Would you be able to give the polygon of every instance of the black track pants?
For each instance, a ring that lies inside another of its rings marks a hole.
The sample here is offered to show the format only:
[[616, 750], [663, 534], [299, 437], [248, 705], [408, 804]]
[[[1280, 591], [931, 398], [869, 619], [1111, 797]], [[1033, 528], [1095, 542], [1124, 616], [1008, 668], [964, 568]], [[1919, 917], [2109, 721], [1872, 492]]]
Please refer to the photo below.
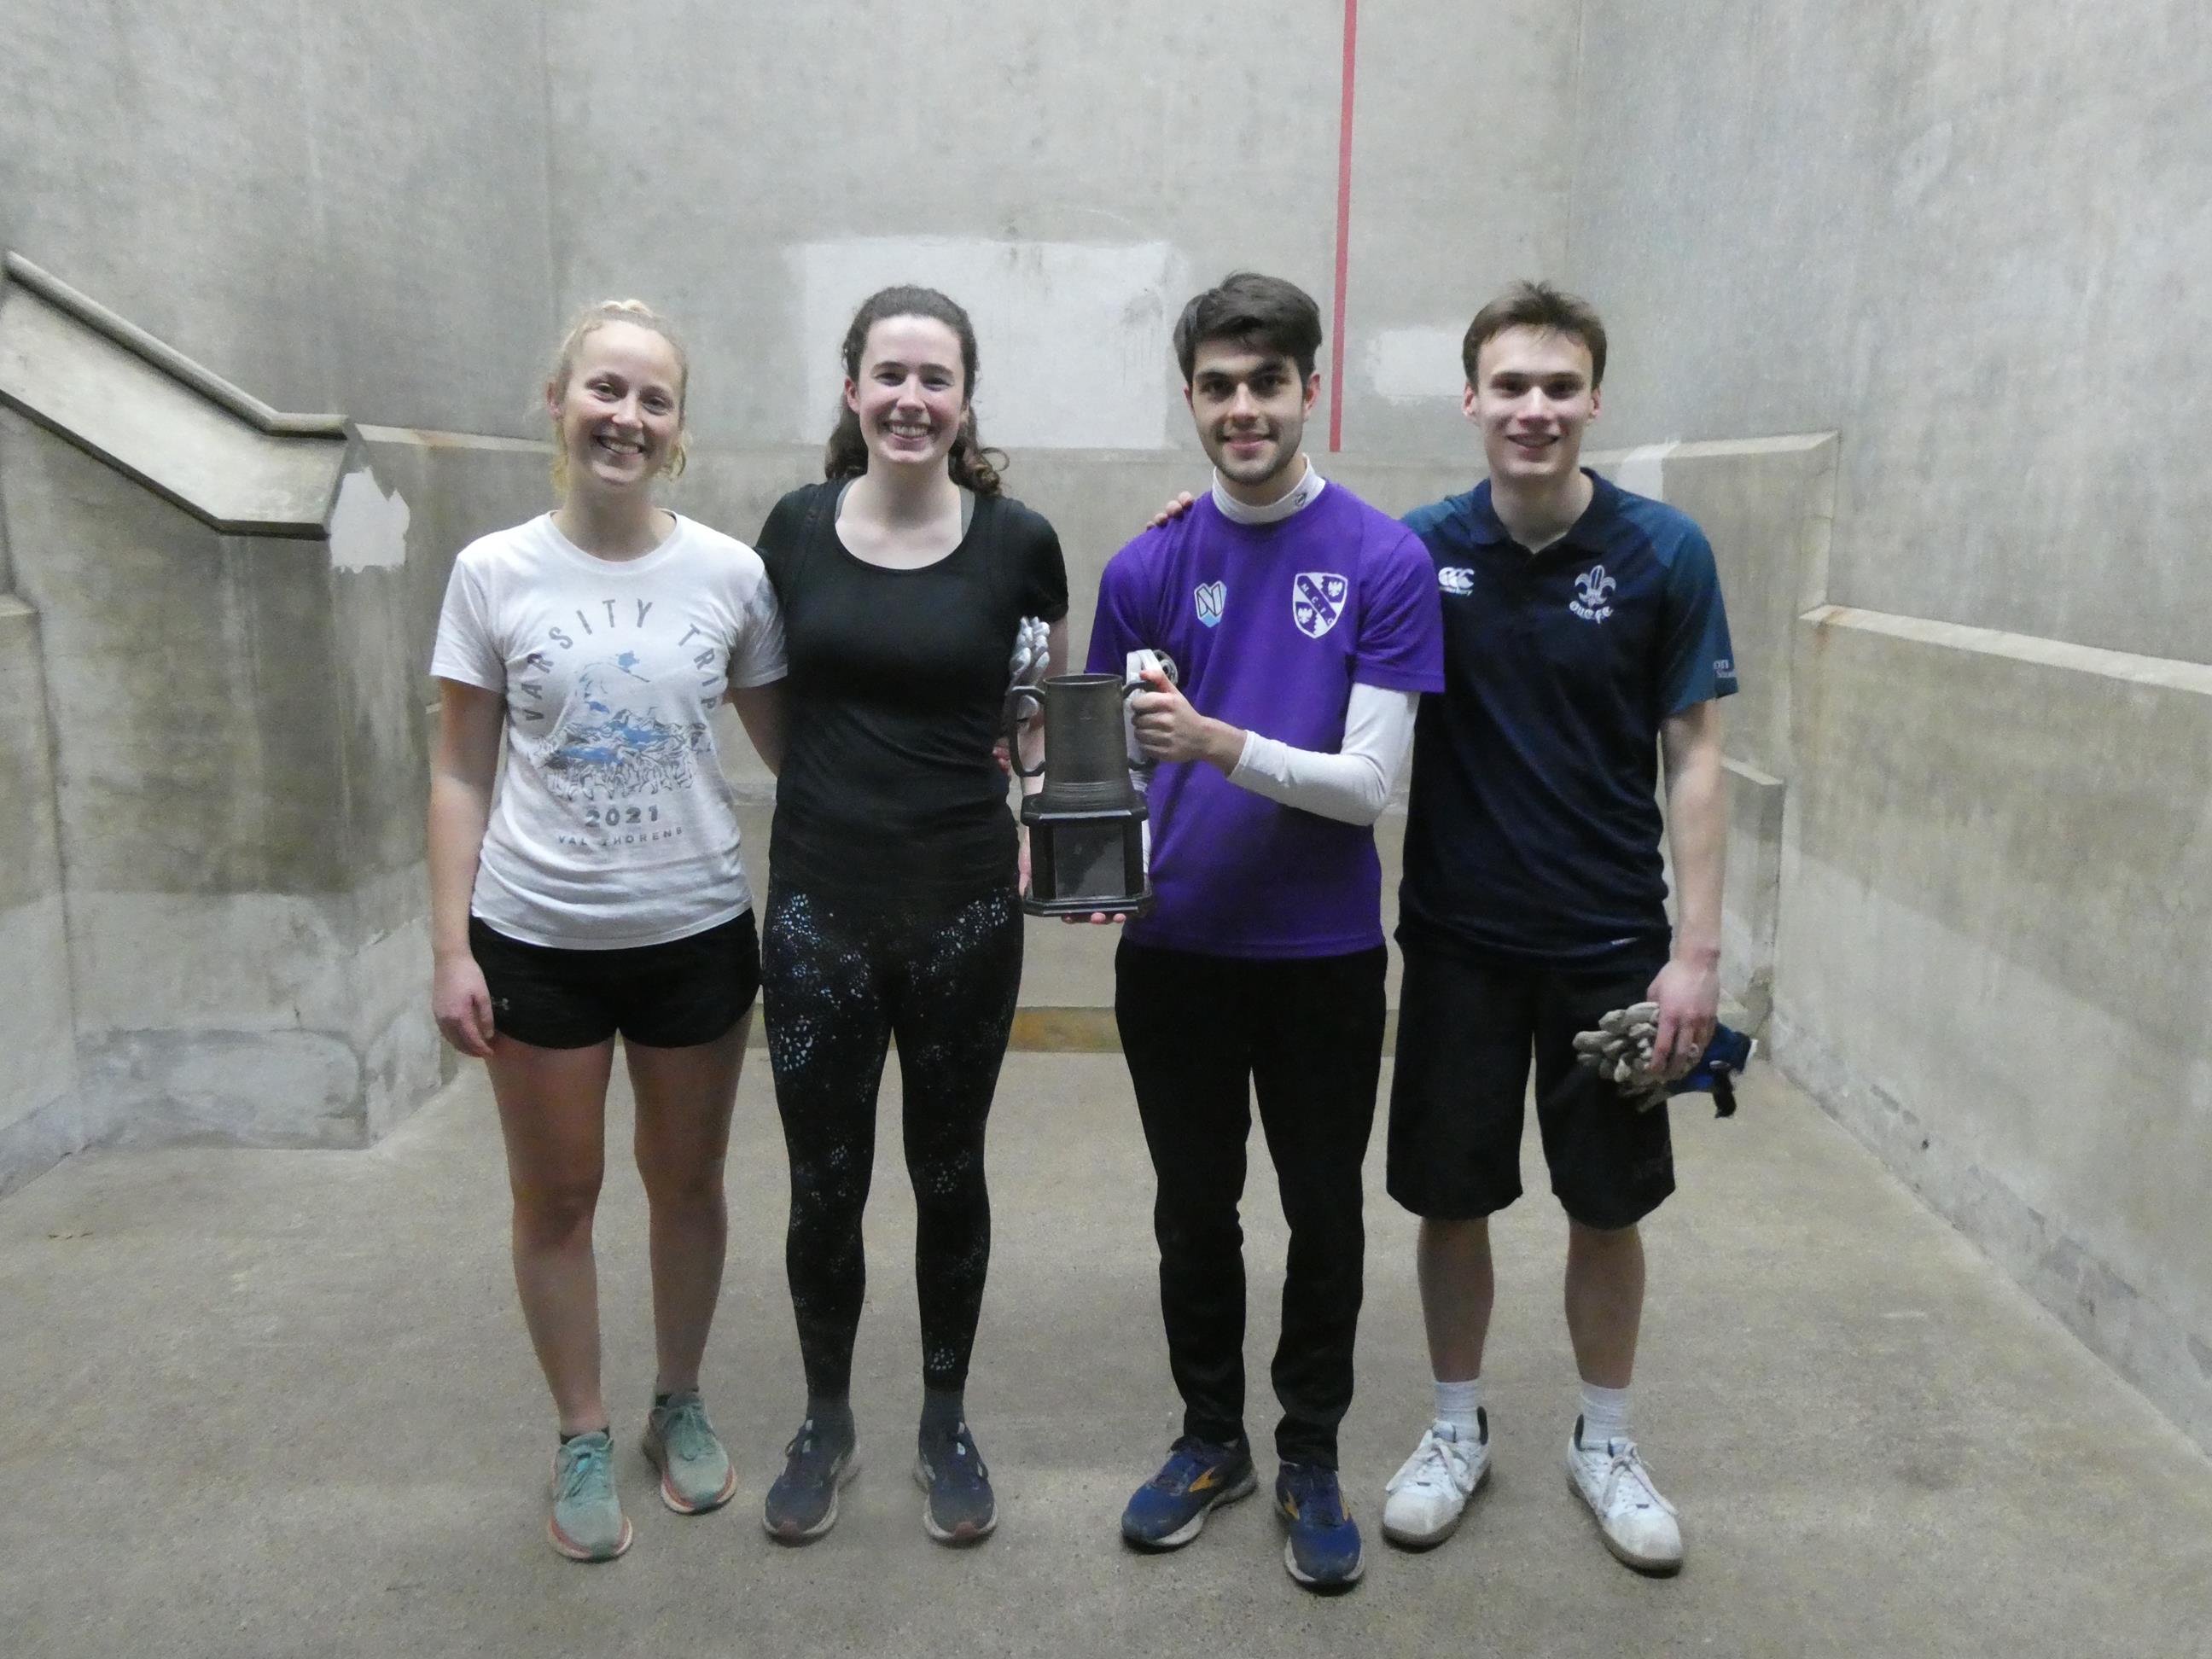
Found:
[[1116, 1018], [1158, 1182], [1155, 1211], [1163, 1310], [1172, 1373], [1186, 1407], [1185, 1432], [1220, 1442], [1243, 1434], [1246, 1296], [1239, 1218], [1253, 1093], [1274, 1165], [1291, 1237], [1273, 1382], [1283, 1411], [1275, 1441], [1284, 1460], [1336, 1466], [1336, 1430], [1352, 1398], [1354, 1343], [1363, 1292], [1364, 1233], [1362, 1166], [1374, 1115], [1384, 1019], [1384, 949], [1324, 958], [1249, 961], [1123, 945], [1116, 956]]

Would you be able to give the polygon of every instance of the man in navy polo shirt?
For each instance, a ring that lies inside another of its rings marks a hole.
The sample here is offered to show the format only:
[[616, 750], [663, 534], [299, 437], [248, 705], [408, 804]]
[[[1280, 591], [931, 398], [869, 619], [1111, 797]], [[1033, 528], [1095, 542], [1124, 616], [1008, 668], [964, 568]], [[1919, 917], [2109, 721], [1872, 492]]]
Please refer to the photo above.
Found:
[[[1715, 1024], [1726, 818], [1717, 699], [1738, 689], [1713, 556], [1702, 532], [1680, 512], [1600, 479], [1577, 465], [1585, 427], [1597, 416], [1606, 334], [1590, 307], [1543, 284], [1522, 284], [1481, 310], [1464, 337], [1465, 411], [1481, 430], [1490, 478], [1407, 518], [1433, 559], [1444, 618], [1446, 690], [1425, 699], [1417, 726], [1398, 934], [1406, 961], [1389, 1132], [1388, 1190], [1422, 1219], [1417, 1261], [1435, 1385], [1433, 1422], [1387, 1489], [1384, 1534], [1416, 1548], [1443, 1541], [1488, 1472], [1491, 1446], [1480, 1377], [1494, 1288], [1487, 1218], [1520, 1196], [1519, 1149], [1532, 1055], [1539, 1126], [1553, 1188], [1569, 1218], [1565, 1304], [1583, 1393], [1566, 1449], [1569, 1471], [1614, 1555], [1640, 1570], [1670, 1572], [1681, 1563], [1680, 1529], [1631, 1438], [1627, 1403], [1645, 1285], [1638, 1223], [1674, 1188], [1666, 1107], [1639, 1111], [1573, 1058], [1572, 1037], [1610, 1010], [1647, 1000], [1659, 1004], [1656, 1059], [1674, 1076], [1690, 1069]], [[1656, 794], [1662, 756], [1678, 909], [1670, 935]]]

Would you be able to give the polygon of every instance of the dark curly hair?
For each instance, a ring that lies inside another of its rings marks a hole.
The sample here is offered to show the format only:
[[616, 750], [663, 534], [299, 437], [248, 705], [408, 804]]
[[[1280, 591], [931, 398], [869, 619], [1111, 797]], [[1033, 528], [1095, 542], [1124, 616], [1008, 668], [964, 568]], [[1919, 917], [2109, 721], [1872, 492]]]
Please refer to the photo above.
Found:
[[[966, 398], [970, 401], [947, 457], [951, 480], [981, 496], [1001, 493], [1000, 469], [1007, 463], [1003, 453], [981, 446], [971, 406], [978, 374], [977, 346], [971, 321], [964, 309], [939, 291], [918, 286], [902, 285], [882, 289], [862, 303], [843, 339], [841, 354], [846, 378], [857, 381], [869, 332], [876, 323], [890, 318], [917, 317], [942, 322], [954, 332], [961, 349]], [[825, 449], [824, 474], [831, 481], [859, 477], [868, 470], [868, 450], [855, 412], [842, 405]]]
[[1302, 380], [1311, 377], [1323, 333], [1318, 307], [1310, 296], [1291, 282], [1249, 271], [1237, 271], [1188, 301], [1173, 330], [1173, 344], [1186, 386], [1191, 383], [1198, 346], [1217, 341], [1231, 341], [1244, 350], [1269, 352], [1293, 361]]

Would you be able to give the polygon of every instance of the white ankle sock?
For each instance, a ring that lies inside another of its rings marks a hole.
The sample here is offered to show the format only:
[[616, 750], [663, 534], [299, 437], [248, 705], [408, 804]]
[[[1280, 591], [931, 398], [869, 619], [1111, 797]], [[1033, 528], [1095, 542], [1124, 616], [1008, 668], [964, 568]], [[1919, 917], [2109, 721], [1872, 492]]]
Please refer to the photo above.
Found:
[[1631, 1439], [1629, 1429], [1629, 1389], [1602, 1389], [1584, 1380], [1581, 1385], [1583, 1430], [1582, 1444], [1591, 1452], [1603, 1451], [1607, 1441], [1626, 1442]]
[[1434, 1419], [1454, 1426], [1462, 1439], [1475, 1442], [1480, 1438], [1481, 1381], [1479, 1377], [1462, 1381], [1434, 1381]]

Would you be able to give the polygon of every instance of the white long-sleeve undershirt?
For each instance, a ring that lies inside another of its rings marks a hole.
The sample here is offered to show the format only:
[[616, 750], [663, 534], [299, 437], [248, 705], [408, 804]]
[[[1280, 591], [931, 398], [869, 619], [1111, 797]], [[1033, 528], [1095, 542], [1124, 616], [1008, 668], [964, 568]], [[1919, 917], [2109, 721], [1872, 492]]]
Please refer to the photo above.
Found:
[[1240, 759], [1228, 775], [1230, 782], [1281, 804], [1345, 823], [1368, 826], [1378, 819], [1407, 760], [1420, 694], [1356, 684], [1350, 690], [1342, 745], [1335, 754], [1298, 749], [1248, 730]]

